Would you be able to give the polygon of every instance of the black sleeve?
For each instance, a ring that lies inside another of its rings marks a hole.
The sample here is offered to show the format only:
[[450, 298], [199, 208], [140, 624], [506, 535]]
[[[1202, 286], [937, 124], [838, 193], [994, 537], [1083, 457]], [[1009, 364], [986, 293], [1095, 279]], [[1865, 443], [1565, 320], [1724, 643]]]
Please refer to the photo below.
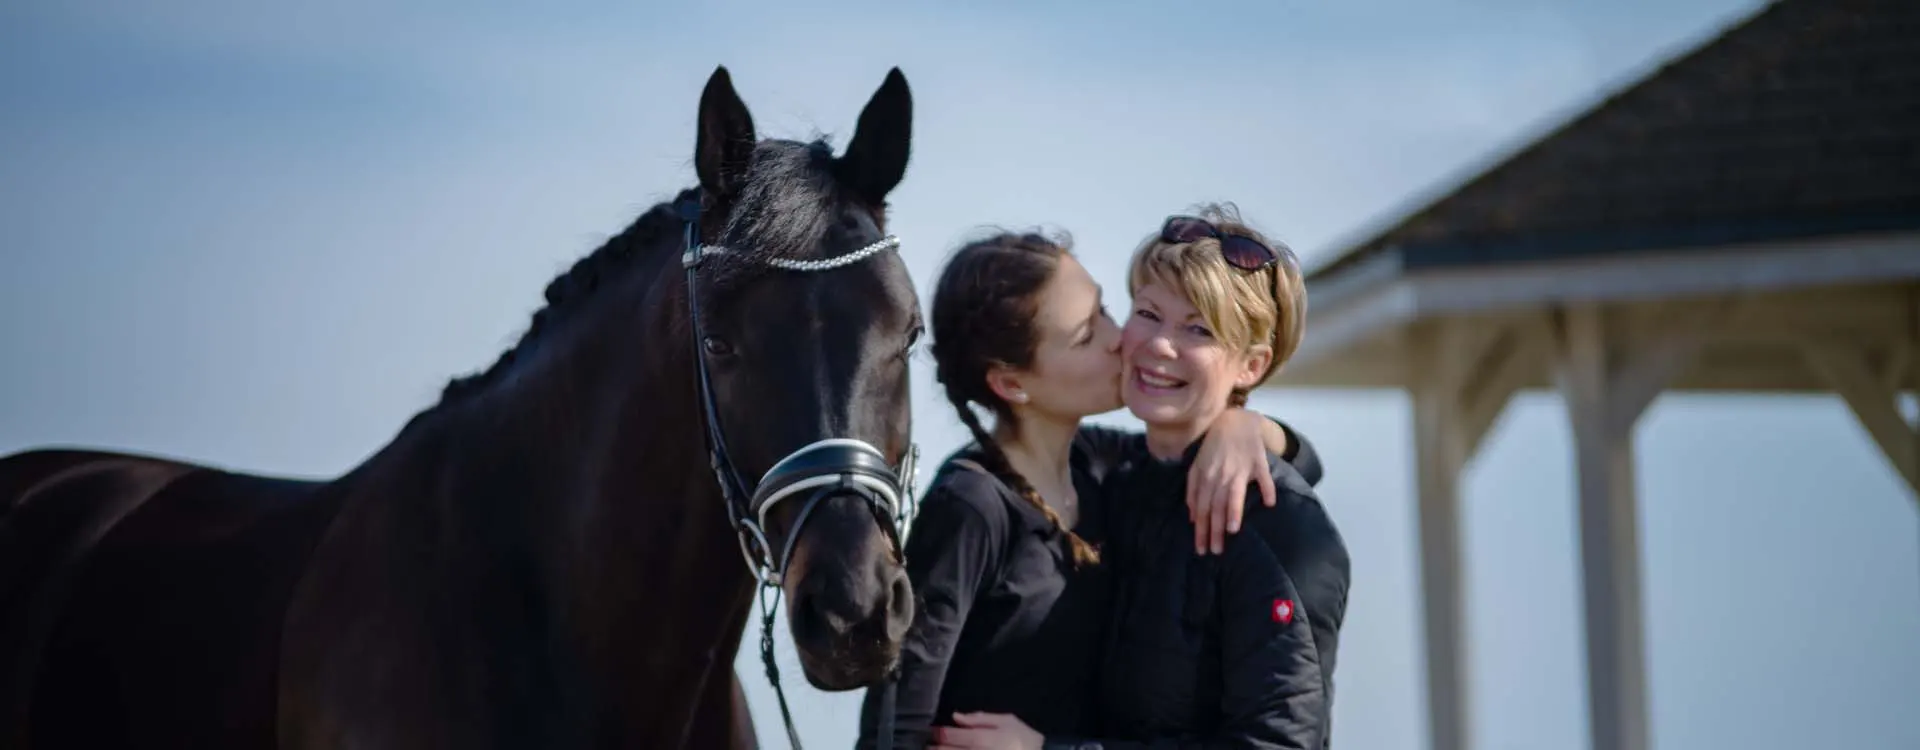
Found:
[[1351, 581], [1350, 556], [1342, 535], [1311, 488], [1305, 487], [1302, 479], [1286, 468], [1276, 467], [1276, 486], [1290, 486], [1285, 505], [1248, 524], [1264, 538], [1295, 585], [1309, 614], [1327, 691], [1333, 693], [1332, 679], [1338, 659], [1338, 646], [1346, 612]]
[[[902, 648], [896, 697], [894, 748], [917, 750], [929, 744], [943, 683], [974, 598], [998, 577], [1002, 551], [1007, 543], [1009, 518], [994, 479], [957, 472], [927, 494], [906, 538], [907, 571], [916, 599], [915, 615]], [[882, 687], [868, 688], [861, 710], [859, 748], [874, 748]]]
[[1280, 458], [1294, 467], [1310, 486], [1316, 486], [1322, 477], [1323, 469], [1318, 455], [1311, 442], [1289, 425], [1276, 418], [1269, 417], [1284, 431], [1288, 439], [1288, 451]]
[[1328, 700], [1307, 608], [1294, 582], [1264, 540], [1249, 535], [1241, 544], [1241, 551], [1222, 560], [1221, 602], [1224, 692], [1222, 699], [1223, 724], [1214, 746], [1321, 750]]

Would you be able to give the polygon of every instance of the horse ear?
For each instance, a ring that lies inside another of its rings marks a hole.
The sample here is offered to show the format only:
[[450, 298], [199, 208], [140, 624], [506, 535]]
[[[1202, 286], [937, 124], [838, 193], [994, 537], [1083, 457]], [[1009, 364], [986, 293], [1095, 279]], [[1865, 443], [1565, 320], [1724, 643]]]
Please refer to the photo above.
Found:
[[731, 84], [730, 75], [724, 66], [718, 66], [707, 83], [700, 100], [695, 165], [700, 185], [712, 195], [732, 196], [743, 184], [757, 140], [751, 115]]
[[894, 67], [864, 109], [845, 154], [836, 161], [838, 179], [863, 199], [874, 205], [883, 203], [887, 194], [902, 181], [908, 162], [911, 137], [912, 99], [906, 80], [899, 68]]

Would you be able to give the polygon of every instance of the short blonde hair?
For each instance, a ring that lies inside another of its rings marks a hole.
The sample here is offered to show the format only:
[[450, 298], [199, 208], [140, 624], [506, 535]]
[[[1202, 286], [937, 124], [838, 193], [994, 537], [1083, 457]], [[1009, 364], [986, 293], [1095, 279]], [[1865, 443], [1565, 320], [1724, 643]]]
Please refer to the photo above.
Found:
[[[1285, 244], [1270, 240], [1244, 223], [1233, 203], [1203, 205], [1196, 215], [1211, 222], [1222, 234], [1248, 236], [1274, 249], [1278, 261], [1263, 270], [1249, 272], [1229, 265], [1223, 257], [1219, 240], [1208, 237], [1184, 244], [1163, 241], [1157, 230], [1136, 249], [1129, 264], [1129, 291], [1136, 294], [1147, 283], [1158, 283], [1185, 296], [1223, 345], [1244, 354], [1261, 343], [1272, 348], [1272, 361], [1254, 387], [1264, 384], [1295, 353], [1303, 337], [1308, 301], [1297, 256]], [[1244, 406], [1248, 393], [1236, 388], [1231, 400], [1234, 406]]]

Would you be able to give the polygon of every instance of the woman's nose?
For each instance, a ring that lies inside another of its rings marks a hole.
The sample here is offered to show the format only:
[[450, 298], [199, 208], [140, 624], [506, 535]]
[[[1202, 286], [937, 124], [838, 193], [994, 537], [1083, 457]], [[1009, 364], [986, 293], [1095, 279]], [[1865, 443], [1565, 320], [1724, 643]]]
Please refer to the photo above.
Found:
[[1147, 352], [1151, 355], [1168, 359], [1173, 359], [1178, 356], [1170, 337], [1163, 332], [1155, 332], [1146, 342]]

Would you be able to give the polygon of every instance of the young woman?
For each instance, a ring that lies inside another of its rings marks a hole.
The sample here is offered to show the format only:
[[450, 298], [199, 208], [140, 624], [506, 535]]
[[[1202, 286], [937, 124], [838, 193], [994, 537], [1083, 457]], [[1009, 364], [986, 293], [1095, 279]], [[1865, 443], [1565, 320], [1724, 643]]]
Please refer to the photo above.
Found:
[[[895, 747], [924, 748], [936, 724], [950, 724], [955, 712], [1003, 711], [1050, 732], [1086, 733], [1102, 630], [1110, 614], [1108, 589], [1097, 549], [1103, 534], [1097, 497], [1101, 478], [1138, 448], [1137, 435], [1080, 425], [1081, 418], [1120, 407], [1119, 328], [1103, 308], [1100, 289], [1062, 242], [1034, 234], [1006, 233], [967, 244], [947, 263], [933, 295], [931, 322], [937, 377], [974, 439], [938, 470], [909, 533], [906, 552], [917, 608], [902, 657], [893, 718]], [[1273, 421], [1238, 408], [1225, 413], [1195, 464], [1194, 511], [1209, 530], [1216, 514], [1235, 527], [1249, 482], [1270, 476], [1268, 453], [1287, 455], [1316, 477], [1320, 470], [1310, 448]], [[873, 747], [884, 689], [870, 689], [863, 707], [860, 747]], [[991, 433], [972, 407], [992, 414]], [[1195, 536], [1187, 549], [1211, 540]]]
[[1278, 504], [1248, 510], [1245, 532], [1231, 536], [1222, 556], [1195, 556], [1187, 542], [1190, 521], [1180, 499], [1203, 435], [1223, 428], [1222, 420], [1289, 358], [1301, 339], [1306, 305], [1299, 267], [1290, 252], [1269, 242], [1239, 221], [1229, 209], [1211, 208], [1198, 217], [1174, 216], [1133, 255], [1129, 277], [1135, 303], [1122, 335], [1123, 397], [1129, 410], [1146, 423], [1145, 459], [1123, 463], [1109, 479], [1102, 501], [1109, 525], [1103, 557], [1115, 582], [1114, 614], [1100, 662], [1098, 741], [1051, 730], [1003, 713], [961, 714], [956, 728], [941, 730], [938, 748], [1203, 748], [1224, 747], [1325, 748], [1329, 741], [1333, 669], [1349, 586], [1349, 558], [1342, 539], [1303, 476], [1283, 462], [1271, 462]]

